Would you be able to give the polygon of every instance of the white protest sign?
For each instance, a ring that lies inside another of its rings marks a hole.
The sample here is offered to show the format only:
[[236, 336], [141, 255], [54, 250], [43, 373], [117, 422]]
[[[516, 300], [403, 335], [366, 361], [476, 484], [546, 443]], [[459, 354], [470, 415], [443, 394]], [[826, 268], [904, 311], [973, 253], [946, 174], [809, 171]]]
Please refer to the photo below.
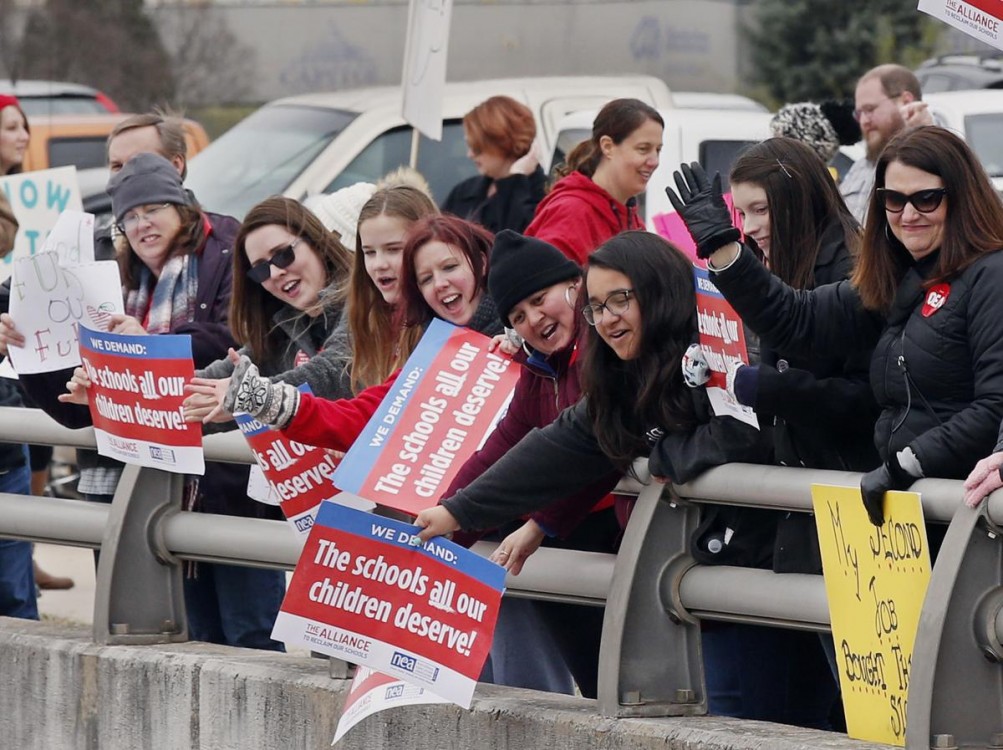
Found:
[[68, 209], [82, 211], [82, 201], [75, 167], [70, 166], [0, 177], [0, 188], [6, 195], [20, 226], [16, 238], [13, 252], [3, 259], [0, 269], [0, 279], [10, 276], [12, 259], [30, 256], [41, 251], [46, 238], [62, 212]]
[[446, 67], [452, 0], [410, 0], [407, 35], [402, 82], [403, 96], [402, 116], [418, 130], [432, 140], [439, 141], [442, 136], [442, 112], [446, 78]]
[[113, 261], [104, 261], [69, 267], [60, 267], [56, 253], [46, 252], [15, 259], [9, 311], [17, 328], [26, 340], [24, 347], [10, 347], [9, 352], [15, 370], [21, 374], [47, 372], [78, 366], [81, 362], [78, 346], [78, 325], [82, 323], [94, 330], [107, 331], [110, 315], [124, 311], [118, 265]]
[[449, 702], [424, 688], [361, 666], [357, 670], [345, 703], [332, 743], [332, 746], [353, 727], [367, 717], [384, 710], [391, 708], [424, 704], [445, 703]]
[[60, 265], [68, 266], [94, 262], [94, 215], [82, 211], [66, 210], [61, 213], [46, 239], [41, 252], [56, 252]]
[[1003, 37], [1001, 37], [1001, 25], [1003, 25], [1003, 3], [997, 0], [926, 0], [920, 0], [918, 9], [967, 34], [972, 37], [999, 49], [1003, 49]]

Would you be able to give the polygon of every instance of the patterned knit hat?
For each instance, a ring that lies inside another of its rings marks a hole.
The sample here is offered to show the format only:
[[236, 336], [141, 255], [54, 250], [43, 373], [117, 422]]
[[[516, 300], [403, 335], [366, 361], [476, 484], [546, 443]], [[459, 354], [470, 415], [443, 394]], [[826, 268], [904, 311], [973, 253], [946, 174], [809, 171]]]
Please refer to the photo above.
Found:
[[787, 137], [801, 141], [813, 149], [824, 162], [828, 163], [838, 151], [840, 142], [835, 129], [818, 104], [809, 101], [784, 105], [773, 117], [770, 124], [774, 136]]

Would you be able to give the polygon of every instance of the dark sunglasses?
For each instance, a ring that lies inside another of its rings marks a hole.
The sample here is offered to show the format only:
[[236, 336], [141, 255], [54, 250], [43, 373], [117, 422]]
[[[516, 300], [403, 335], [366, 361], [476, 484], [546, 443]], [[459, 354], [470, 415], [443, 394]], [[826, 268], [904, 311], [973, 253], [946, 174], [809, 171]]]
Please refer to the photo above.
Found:
[[247, 276], [253, 281], [261, 285], [271, 277], [271, 265], [283, 270], [288, 267], [295, 261], [295, 247], [299, 241], [299, 237], [292, 242], [274, 251], [270, 259], [261, 261], [250, 267], [247, 271]]
[[877, 191], [883, 203], [885, 210], [892, 213], [901, 213], [910, 202], [918, 212], [926, 214], [935, 211], [941, 204], [948, 191], [944, 188], [926, 189], [915, 192], [909, 195], [885, 188], [878, 188]]

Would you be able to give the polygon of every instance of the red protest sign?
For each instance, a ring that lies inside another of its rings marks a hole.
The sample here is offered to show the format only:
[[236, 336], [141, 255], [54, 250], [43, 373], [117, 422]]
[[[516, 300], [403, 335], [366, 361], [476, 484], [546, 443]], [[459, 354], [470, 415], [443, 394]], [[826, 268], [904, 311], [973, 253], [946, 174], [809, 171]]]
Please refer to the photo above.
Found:
[[186, 422], [183, 414], [184, 386], [194, 375], [190, 336], [161, 335], [133, 336], [98, 332], [80, 326], [80, 352], [83, 365], [92, 383], [89, 389], [89, 405], [99, 453], [130, 463], [181, 473], [204, 474], [201, 425]]
[[333, 478], [338, 487], [371, 501], [415, 515], [440, 497], [464, 463], [481, 445], [505, 409], [519, 376], [519, 369], [510, 359], [488, 351], [490, 339], [474, 331], [434, 320], [380, 406], [347, 453]]
[[468, 707], [474, 687], [488, 654], [503, 589], [504, 569], [440, 537], [415, 547], [415, 527], [327, 502], [321, 507], [294, 574], [273, 631], [273, 638], [333, 655], [426, 688], [446, 699]]

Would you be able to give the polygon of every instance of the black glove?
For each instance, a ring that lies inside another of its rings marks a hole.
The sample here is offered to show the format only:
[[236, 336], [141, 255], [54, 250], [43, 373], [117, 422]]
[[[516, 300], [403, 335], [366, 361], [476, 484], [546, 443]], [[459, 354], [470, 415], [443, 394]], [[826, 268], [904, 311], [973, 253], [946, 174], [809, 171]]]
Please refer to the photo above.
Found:
[[883, 504], [885, 492], [893, 490], [907, 490], [918, 478], [911, 475], [902, 468], [895, 453], [891, 453], [886, 461], [882, 466], [863, 475], [860, 486], [863, 503], [871, 522], [876, 526], [880, 526], [884, 523]]
[[675, 210], [683, 220], [697, 247], [697, 256], [704, 260], [724, 245], [740, 240], [741, 234], [733, 223], [731, 212], [723, 198], [720, 173], [716, 173], [712, 182], [708, 180], [706, 173], [698, 161], [688, 165], [684, 164], [673, 174], [679, 196], [670, 187], [666, 187], [666, 193]]

